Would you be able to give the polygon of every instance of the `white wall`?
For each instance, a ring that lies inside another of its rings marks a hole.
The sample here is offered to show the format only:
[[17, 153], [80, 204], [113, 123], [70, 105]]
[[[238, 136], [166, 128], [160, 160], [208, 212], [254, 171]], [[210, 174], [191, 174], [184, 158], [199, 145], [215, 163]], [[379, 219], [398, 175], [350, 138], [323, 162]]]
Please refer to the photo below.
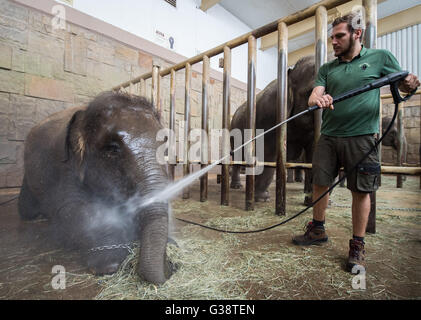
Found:
[[[162, 46], [169, 46], [168, 41], [160, 40], [155, 36], [155, 29], [163, 32], [167, 37], [171, 36], [175, 39], [174, 51], [187, 57], [191, 57], [250, 31], [251, 29], [218, 4], [205, 12], [198, 8], [200, 1], [196, 0], [177, 0], [177, 9], [162, 0], [121, 0], [117, 1], [91, 0], [74, 0], [74, 8]], [[257, 88], [262, 89], [276, 77], [276, 50], [266, 50], [265, 52], [258, 50], [257, 61]], [[247, 44], [232, 50], [232, 76], [240, 81], [247, 82]], [[211, 59], [211, 68], [222, 71], [218, 66], [218, 61], [221, 55]]]

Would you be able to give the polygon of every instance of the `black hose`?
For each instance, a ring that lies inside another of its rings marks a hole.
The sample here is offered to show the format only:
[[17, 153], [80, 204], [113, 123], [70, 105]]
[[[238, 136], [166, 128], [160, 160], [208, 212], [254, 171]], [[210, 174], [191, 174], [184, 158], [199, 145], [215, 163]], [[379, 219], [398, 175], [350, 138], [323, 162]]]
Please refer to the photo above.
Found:
[[284, 224], [294, 219], [311, 208], [317, 203], [326, 195], [329, 193], [350, 174], [365, 160], [372, 151], [374, 151], [391, 129], [394, 123], [398, 113], [399, 105], [397, 100], [395, 98], [395, 108], [393, 116], [391, 121], [383, 135], [381, 137], [370, 150], [370, 151], [365, 154], [360, 161], [357, 162], [351, 169], [346, 172], [346, 174], [335, 183], [325, 192], [317, 199], [310, 205], [296, 214], [277, 224], [273, 225], [263, 228], [255, 230], [245, 231], [233, 231], [220, 229], [204, 225], [194, 222], [186, 220], [179, 218], [175, 218], [178, 220], [190, 224], [200, 226], [207, 229], [213, 230], [219, 232], [237, 234], [256, 233], [266, 231], [275, 228]]

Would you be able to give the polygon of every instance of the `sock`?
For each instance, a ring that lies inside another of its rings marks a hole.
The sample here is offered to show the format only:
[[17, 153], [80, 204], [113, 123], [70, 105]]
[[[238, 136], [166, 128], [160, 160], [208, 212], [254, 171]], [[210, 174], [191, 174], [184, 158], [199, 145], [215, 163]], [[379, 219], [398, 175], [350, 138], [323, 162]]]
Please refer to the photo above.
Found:
[[313, 219], [313, 224], [318, 227], [323, 227], [324, 229], [324, 225], [325, 221], [320, 221]]
[[356, 240], [360, 241], [364, 243], [364, 237], [360, 237], [353, 235], [353, 239]]

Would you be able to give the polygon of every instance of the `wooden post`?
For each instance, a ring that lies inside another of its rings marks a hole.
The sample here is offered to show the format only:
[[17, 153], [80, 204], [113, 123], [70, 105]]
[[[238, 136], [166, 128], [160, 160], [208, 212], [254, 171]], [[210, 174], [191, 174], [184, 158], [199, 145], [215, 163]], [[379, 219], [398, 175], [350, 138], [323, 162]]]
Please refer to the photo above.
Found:
[[[380, 99], [380, 100], [379, 111], [379, 133], [382, 133], [383, 128], [382, 125], [383, 104], [382, 99]], [[378, 146], [378, 150], [379, 162], [381, 165], [382, 161], [382, 145], [381, 142]], [[381, 175], [380, 173], [379, 178], [379, 187], [380, 187], [382, 182]]]
[[[315, 21], [316, 19], [315, 36], [316, 41], [315, 44], [315, 69], [316, 75], [323, 64], [327, 62], [327, 39], [328, 35], [327, 32], [328, 22], [327, 9], [323, 6], [319, 6], [316, 10]], [[314, 110], [314, 129], [313, 152], [320, 137], [321, 128], [322, 120], [322, 109]], [[313, 202], [312, 195], [312, 186], [311, 179], [312, 175], [310, 170], [305, 170], [305, 187], [304, 185], [305, 198], [304, 203], [307, 205]]]
[[[256, 121], [256, 62], [257, 58], [256, 43], [256, 38], [251, 35], [248, 39], [248, 71], [247, 94], [246, 128], [251, 130], [251, 135], [247, 138], [251, 139], [255, 137]], [[246, 210], [249, 211], [254, 210], [255, 178], [255, 164], [253, 163], [246, 168]], [[254, 159], [255, 153], [255, 140], [245, 147], [244, 155], [246, 155], [245, 159], [250, 161]]]
[[[316, 75], [323, 64], [327, 62], [327, 25], [328, 27], [327, 11], [325, 7], [321, 6], [316, 9], [316, 20], [315, 37], [316, 41], [315, 48], [315, 69]], [[322, 110], [320, 109], [314, 111], [314, 145], [316, 144], [320, 136], [321, 125], [322, 121]]]
[[[208, 121], [209, 115], [208, 103], [209, 99], [209, 93], [208, 89], [209, 85], [209, 79], [210, 61], [209, 57], [205, 56], [203, 58], [202, 90], [202, 113], [201, 124], [202, 128], [201, 149], [201, 168], [208, 166], [209, 150], [208, 146], [209, 140], [209, 125]], [[205, 173], [200, 179], [200, 201], [203, 202], [207, 200], [208, 190], [208, 173]]]
[[[287, 64], [288, 54], [288, 28], [285, 23], [281, 22], [278, 26], [278, 49], [277, 98], [276, 121], [278, 123], [287, 119], [287, 100], [288, 90], [287, 86], [288, 82], [287, 76], [288, 62]], [[275, 213], [278, 215], [286, 215], [286, 171], [285, 167], [286, 159], [286, 147], [287, 127], [285, 126], [278, 127], [276, 133], [276, 150], [277, 154], [276, 179], [276, 200]]]
[[[191, 67], [190, 63], [186, 63], [185, 70], [185, 111], [184, 118], [185, 124], [184, 122], [185, 127], [184, 134], [184, 150], [183, 159], [184, 163], [183, 168], [183, 176], [189, 175], [190, 171], [190, 162], [188, 158], [188, 152], [190, 148], [189, 138], [190, 130], [190, 121], [191, 117], [190, 106], [190, 100], [191, 78]], [[190, 193], [188, 185], [183, 191], [183, 199], [187, 199], [190, 198]]]
[[[224, 53], [223, 90], [223, 99], [222, 122], [222, 127], [223, 131], [222, 136], [222, 157], [229, 155], [230, 149], [230, 137], [229, 133], [230, 127], [230, 100], [231, 64], [231, 49], [228, 47], [224, 47]], [[221, 166], [221, 205], [228, 206], [229, 204], [229, 167], [230, 159], [228, 158], [224, 160]]]
[[[403, 146], [404, 138], [404, 127], [403, 120], [404, 104], [405, 103], [401, 102], [398, 108], [399, 108], [397, 116], [397, 133], [398, 137], [397, 156], [397, 166], [402, 166], [404, 158], [404, 150]], [[402, 188], [403, 186], [403, 175], [399, 174], [397, 176], [397, 188]]]
[[[366, 16], [365, 15], [366, 23], [366, 29], [364, 39], [364, 43], [366, 48], [376, 48], [377, 36], [377, 0], [363, 0], [362, 3], [365, 10]], [[370, 195], [371, 203], [371, 208], [368, 221], [366, 232], [374, 234], [376, 231], [376, 192], [372, 192]]]
[[146, 88], [145, 79], [141, 78], [139, 84], [139, 92], [140, 96], [146, 97]]
[[176, 155], [176, 145], [175, 122], [175, 115], [176, 111], [175, 104], [176, 99], [175, 95], [176, 83], [176, 75], [174, 70], [171, 70], [170, 77], [170, 107], [169, 122], [170, 136], [171, 134], [169, 149], [170, 175], [172, 180], [176, 179], [175, 178], [175, 171], [177, 158]]
[[160, 67], [157, 65], [153, 65], [152, 76], [152, 88], [151, 101], [154, 106], [159, 113], [160, 111], [159, 92], [159, 71]]

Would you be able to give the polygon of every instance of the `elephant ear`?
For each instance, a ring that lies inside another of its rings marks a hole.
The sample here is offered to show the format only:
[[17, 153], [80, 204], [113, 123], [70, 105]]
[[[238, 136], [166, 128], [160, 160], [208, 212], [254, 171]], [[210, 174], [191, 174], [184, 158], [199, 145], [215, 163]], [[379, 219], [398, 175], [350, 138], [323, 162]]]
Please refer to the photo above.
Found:
[[291, 75], [293, 68], [289, 68], [288, 71], [287, 75], [288, 79], [288, 88], [287, 107], [287, 118], [291, 117], [292, 114], [294, 101], [293, 100], [293, 92]]
[[64, 162], [74, 159], [75, 166], [77, 171], [77, 174], [81, 182], [84, 180], [85, 169], [84, 160], [86, 152], [86, 140], [83, 133], [82, 126], [82, 121], [84, 114], [84, 110], [80, 110], [75, 112], [68, 124], [66, 129], [66, 133], [64, 149], [64, 153], [65, 157]]

